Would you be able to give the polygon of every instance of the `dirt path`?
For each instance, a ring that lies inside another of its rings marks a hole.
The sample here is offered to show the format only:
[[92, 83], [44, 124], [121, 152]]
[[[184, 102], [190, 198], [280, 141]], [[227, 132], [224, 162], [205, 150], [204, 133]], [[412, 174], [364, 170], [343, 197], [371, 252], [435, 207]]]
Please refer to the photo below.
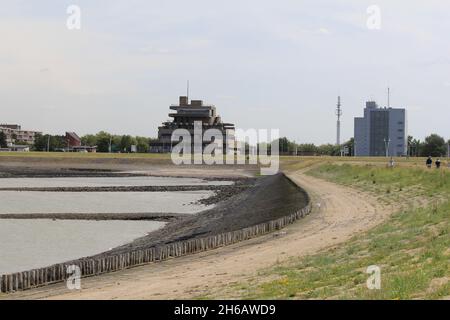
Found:
[[310, 193], [314, 206], [312, 214], [276, 234], [272, 234], [231, 246], [204, 253], [184, 257], [106, 275], [82, 279], [82, 291], [68, 291], [63, 284], [59, 284], [9, 295], [8, 298], [31, 299], [182, 299], [191, 298], [211, 293], [220, 298], [233, 296], [233, 292], [222, 292], [224, 285], [244, 280], [255, 275], [258, 270], [270, 266], [291, 256], [301, 256], [334, 246], [348, 239], [357, 233], [367, 230], [386, 219], [394, 209], [377, 203], [376, 199], [368, 194], [305, 175], [301, 170], [287, 175]]

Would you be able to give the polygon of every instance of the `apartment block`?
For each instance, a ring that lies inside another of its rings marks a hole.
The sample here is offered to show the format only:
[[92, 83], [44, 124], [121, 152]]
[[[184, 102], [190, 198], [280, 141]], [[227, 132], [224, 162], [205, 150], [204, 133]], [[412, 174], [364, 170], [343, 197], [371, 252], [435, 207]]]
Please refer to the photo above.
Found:
[[22, 144], [33, 145], [35, 141], [35, 136], [41, 132], [26, 130], [22, 130], [21, 126], [16, 124], [0, 124], [0, 131], [6, 135], [7, 146], [12, 146], [18, 144]]
[[354, 123], [355, 151], [355, 156], [403, 156], [407, 155], [407, 140], [408, 136], [407, 129], [407, 118], [406, 109], [398, 108], [380, 108], [375, 101], [368, 101], [364, 110], [364, 116], [355, 118]]

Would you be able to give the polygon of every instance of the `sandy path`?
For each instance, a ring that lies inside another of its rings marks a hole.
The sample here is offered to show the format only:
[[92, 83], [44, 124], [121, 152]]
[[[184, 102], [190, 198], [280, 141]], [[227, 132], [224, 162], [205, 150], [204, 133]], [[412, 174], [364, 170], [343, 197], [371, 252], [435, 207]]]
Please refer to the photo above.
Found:
[[394, 208], [385, 207], [378, 203], [375, 198], [365, 193], [305, 175], [301, 170], [287, 175], [310, 193], [314, 206], [312, 214], [276, 234], [272, 234], [231, 246], [203, 253], [180, 258], [95, 277], [82, 279], [82, 291], [68, 291], [62, 283], [6, 296], [10, 298], [29, 299], [185, 299], [212, 293], [218, 297], [232, 296], [232, 292], [223, 292], [223, 285], [245, 280], [255, 275], [258, 270], [270, 266], [291, 256], [301, 256], [334, 246], [348, 239], [357, 233], [367, 230], [384, 220]]

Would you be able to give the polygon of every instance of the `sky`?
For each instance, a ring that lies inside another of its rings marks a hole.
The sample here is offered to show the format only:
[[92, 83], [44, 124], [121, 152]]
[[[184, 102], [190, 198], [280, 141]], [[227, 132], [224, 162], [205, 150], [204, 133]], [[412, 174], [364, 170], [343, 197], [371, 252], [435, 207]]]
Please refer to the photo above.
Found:
[[[408, 109], [409, 134], [421, 139], [432, 132], [450, 138], [450, 18], [450, 2], [438, 0], [421, 1], [357, 0], [339, 1], [265, 0], [191, 1], [117, 0], [0, 0], [0, 123], [20, 123], [23, 128], [57, 134], [74, 131], [81, 135], [105, 130], [117, 134], [156, 136], [158, 126], [168, 119], [169, 105], [178, 102], [178, 96], [186, 94], [186, 81], [190, 80], [190, 97], [214, 104], [225, 122], [234, 122], [239, 129], [280, 129], [280, 135], [302, 143], [334, 143], [336, 139], [336, 96], [341, 95], [343, 109], [342, 128], [343, 141], [353, 136], [353, 117], [362, 116], [365, 100], [375, 100], [382, 106], [387, 105], [387, 86], [391, 91], [390, 106]], [[80, 29], [69, 29], [66, 22], [72, 16], [66, 10], [71, 4], [80, 7]]]

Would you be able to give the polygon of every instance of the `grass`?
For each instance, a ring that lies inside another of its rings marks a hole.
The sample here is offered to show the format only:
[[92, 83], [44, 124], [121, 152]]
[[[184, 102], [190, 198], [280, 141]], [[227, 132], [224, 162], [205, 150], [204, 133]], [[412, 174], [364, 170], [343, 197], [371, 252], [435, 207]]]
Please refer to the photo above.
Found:
[[311, 175], [341, 184], [371, 192], [388, 202], [403, 200], [413, 199], [417, 197], [429, 199], [436, 199], [450, 194], [450, 172], [444, 168], [440, 170], [411, 167], [398, 167], [393, 169], [372, 165], [356, 165], [327, 163], [308, 171]]
[[[374, 193], [392, 202], [401, 199], [411, 200], [420, 197], [427, 199], [428, 206], [420, 208], [409, 206], [391, 216], [390, 220], [365, 233], [357, 236], [339, 247], [302, 258], [294, 258], [261, 271], [258, 276], [244, 283], [238, 283], [230, 288], [239, 298], [256, 299], [395, 299], [437, 299], [450, 297], [450, 204], [448, 197], [450, 190], [450, 176], [448, 171], [429, 170], [407, 167], [390, 169], [381, 166], [367, 165], [333, 164], [328, 162], [310, 170], [309, 174]], [[366, 272], [369, 265], [378, 265], [381, 269], [381, 290], [369, 290], [365, 284], [369, 276]]]

